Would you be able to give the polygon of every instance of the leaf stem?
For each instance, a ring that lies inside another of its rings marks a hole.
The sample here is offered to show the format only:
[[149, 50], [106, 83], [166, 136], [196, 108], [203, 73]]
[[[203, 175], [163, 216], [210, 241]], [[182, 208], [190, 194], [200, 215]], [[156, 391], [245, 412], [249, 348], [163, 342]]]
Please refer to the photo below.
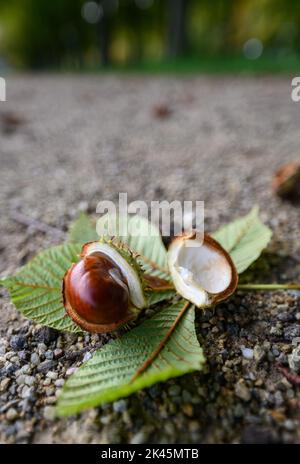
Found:
[[154, 276], [148, 274], [144, 274], [144, 279], [147, 283], [151, 289], [152, 291], [157, 292], [161, 291], [174, 290], [174, 287], [172, 283], [164, 279]]
[[251, 290], [270, 290], [291, 289], [296, 289], [300, 290], [300, 284], [241, 284], [239, 285], [238, 286], [238, 290], [246, 290], [244, 291]]
[[175, 290], [174, 286], [170, 285], [165, 285], [167, 286], [160, 286], [162, 287], [152, 289], [153, 292], [163, 292], [171, 290], [172, 290], [176, 291]]
[[136, 380], [136, 378], [146, 371], [147, 369], [152, 363], [162, 350], [170, 337], [175, 330], [179, 322], [191, 304], [189, 301], [187, 301], [177, 316], [175, 320], [163, 339], [162, 340], [157, 347], [152, 353], [150, 356], [144, 363], [136, 372], [130, 381], [131, 383]]

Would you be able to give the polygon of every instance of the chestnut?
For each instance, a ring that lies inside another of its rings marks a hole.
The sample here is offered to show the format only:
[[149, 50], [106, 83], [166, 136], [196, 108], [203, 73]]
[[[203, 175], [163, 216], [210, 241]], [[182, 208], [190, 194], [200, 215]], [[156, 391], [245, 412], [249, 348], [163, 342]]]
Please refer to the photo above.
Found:
[[63, 283], [63, 300], [66, 311], [73, 321], [83, 329], [90, 332], [110, 332], [125, 324], [136, 317], [141, 309], [145, 306], [145, 299], [141, 282], [138, 273], [130, 259], [126, 260], [123, 249], [121, 254], [112, 244], [97, 242], [92, 242], [84, 245], [81, 255], [81, 260], [71, 266], [64, 276]]

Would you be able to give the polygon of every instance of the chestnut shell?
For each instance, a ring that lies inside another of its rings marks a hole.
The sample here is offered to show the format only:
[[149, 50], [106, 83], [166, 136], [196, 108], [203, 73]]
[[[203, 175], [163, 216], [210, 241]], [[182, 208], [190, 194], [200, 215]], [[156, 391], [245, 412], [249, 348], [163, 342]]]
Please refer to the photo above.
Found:
[[[213, 238], [209, 234], [204, 234], [203, 241], [203, 245], [213, 250], [221, 255], [226, 261], [227, 265], [230, 270], [231, 276], [229, 285], [225, 289], [218, 292], [209, 291], [203, 287], [203, 290], [206, 292], [210, 299], [209, 306], [214, 305], [219, 302], [226, 299], [234, 293], [237, 287], [238, 281], [238, 274], [235, 266], [228, 252]], [[180, 236], [175, 238], [172, 242], [169, 248], [168, 253], [169, 255], [173, 244], [179, 243], [185, 240], [197, 240], [197, 235], [195, 230], [190, 232], [185, 232]], [[175, 280], [173, 275], [173, 280], [175, 288], [176, 288]], [[194, 253], [192, 250], [191, 254], [195, 256], [196, 250]], [[184, 297], [188, 299], [187, 296], [181, 293]], [[177, 287], [177, 291], [180, 292]]]
[[120, 268], [116, 264], [116, 263], [103, 253], [99, 252], [95, 252], [85, 256], [80, 261], [72, 265], [65, 275], [63, 281], [63, 299], [65, 308], [68, 314], [74, 321], [77, 325], [90, 332], [108, 332], [114, 330], [129, 321], [134, 317], [133, 312], [130, 311], [130, 299], [128, 286]]

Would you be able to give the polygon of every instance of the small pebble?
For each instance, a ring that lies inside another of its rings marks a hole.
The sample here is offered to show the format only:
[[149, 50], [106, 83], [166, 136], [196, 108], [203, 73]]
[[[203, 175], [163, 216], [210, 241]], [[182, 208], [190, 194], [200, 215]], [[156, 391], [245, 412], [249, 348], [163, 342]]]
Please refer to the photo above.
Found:
[[250, 401], [251, 397], [251, 394], [249, 390], [245, 384], [241, 381], [240, 381], [236, 384], [235, 389], [235, 393], [237, 397], [246, 402]]
[[31, 373], [31, 366], [29, 364], [25, 364], [27, 365], [24, 365], [20, 368], [18, 372], [21, 374], [27, 374]]
[[108, 416], [101, 416], [100, 419], [100, 423], [104, 425], [108, 425], [112, 420], [112, 416], [110, 415], [106, 415]]
[[234, 407], [234, 416], [238, 418], [239, 418], [243, 417], [244, 413], [244, 410], [241, 404], [240, 403], [238, 404]]
[[261, 346], [257, 345], [254, 348], [253, 352], [255, 361], [259, 364], [261, 362], [262, 362], [266, 355], [266, 353], [264, 349]]
[[25, 375], [24, 383], [29, 386], [30, 386], [34, 385], [35, 381], [35, 377], [27, 375]]
[[47, 360], [40, 363], [41, 364], [37, 367], [37, 371], [39, 372], [43, 372], [45, 373], [52, 369], [56, 365], [55, 361]]
[[271, 327], [270, 331], [270, 335], [273, 335], [277, 337], [280, 337], [282, 333], [282, 331], [279, 327], [275, 326], [274, 326], [272, 327]]
[[25, 375], [21, 374], [20, 375], [19, 371], [16, 377], [16, 382], [18, 385], [22, 385], [25, 384]]
[[284, 421], [283, 425], [286, 430], [293, 431], [295, 429], [295, 425], [293, 421], [290, 419], [288, 419]]
[[55, 382], [55, 386], [58, 387], [62, 387], [64, 385], [65, 381], [64, 379], [57, 379]]
[[188, 403], [192, 401], [192, 397], [191, 393], [187, 390], [183, 390], [182, 395], [182, 400], [186, 403]]
[[56, 340], [59, 334], [60, 333], [56, 330], [48, 327], [42, 327], [36, 332], [35, 337], [35, 338], [38, 342], [43, 343], [46, 345]]
[[113, 403], [113, 410], [118, 413], [123, 412], [126, 410], [127, 406], [127, 404], [125, 400], [120, 400]]
[[22, 390], [21, 395], [22, 398], [25, 399], [29, 397], [33, 394], [33, 387], [28, 387], [30, 386], [25, 385]]
[[55, 391], [55, 390], [53, 386], [49, 386], [45, 388], [45, 392], [48, 397], [50, 397], [54, 395]]
[[284, 399], [282, 393], [280, 391], [276, 391], [274, 395], [275, 402], [277, 407], [279, 407], [283, 405], [284, 401]]
[[38, 343], [37, 348], [40, 355], [43, 354], [44, 356], [44, 354], [47, 350], [47, 346], [43, 343]]
[[290, 369], [296, 373], [299, 373], [300, 371], [300, 345], [297, 346], [297, 347], [293, 349], [292, 353], [288, 356], [288, 361]]
[[141, 444], [145, 443], [145, 442], [147, 438], [144, 433], [145, 432], [141, 431], [132, 436], [132, 438], [130, 440], [130, 444]]
[[16, 371], [18, 370], [18, 366], [15, 364], [9, 363], [5, 366], [4, 371], [7, 375], [11, 375], [12, 374]]
[[[277, 319], [284, 322], [292, 321], [294, 318], [293, 314], [292, 314], [288, 312], [279, 312], [278, 316], [277, 314]], [[277, 310], [278, 312], [278, 307], [276, 308]]]
[[293, 341], [291, 340], [296, 337], [300, 337], [300, 324], [292, 324], [284, 329], [284, 339], [289, 341]]
[[30, 357], [30, 353], [27, 351], [23, 350], [18, 352], [18, 356], [21, 361], [27, 361]]
[[51, 350], [47, 350], [44, 354], [45, 358], [49, 360], [52, 360], [54, 356], [53, 352]]
[[13, 335], [10, 340], [10, 344], [11, 348], [15, 351], [20, 351], [24, 349], [27, 346], [26, 337], [22, 335]]
[[40, 364], [40, 358], [38, 354], [34, 352], [34, 353], [31, 354], [30, 361], [33, 365], [37, 365], [36, 366]]
[[62, 357], [63, 355], [63, 350], [59, 348], [56, 348], [53, 352], [54, 359], [58, 359]]
[[55, 408], [51, 406], [46, 406], [44, 409], [43, 415], [46, 420], [53, 420], [55, 417]]
[[0, 385], [0, 392], [5, 392], [8, 388], [10, 384], [11, 380], [10, 378], [5, 378], [1, 380]]
[[92, 353], [88, 352], [86, 352], [82, 360], [82, 362], [86, 362], [92, 358]]
[[181, 391], [181, 389], [179, 385], [171, 385], [168, 389], [168, 394], [169, 392], [170, 396], [176, 396], [180, 395]]
[[278, 357], [280, 354], [279, 350], [277, 348], [273, 348], [272, 351], [273, 355], [276, 357]]
[[75, 371], [78, 369], [75, 367], [70, 367], [72, 368], [68, 368], [66, 372], [66, 376], [70, 376], [75, 373]]
[[52, 380], [56, 380], [58, 378], [58, 374], [57, 372], [49, 371], [48, 373], [47, 371], [46, 377], [50, 378]]
[[241, 351], [242, 349], [242, 354], [244, 358], [249, 360], [253, 359], [254, 354], [254, 350], [249, 348], [242, 348]]
[[9, 408], [5, 415], [7, 420], [10, 421], [11, 421], [15, 420], [18, 416], [18, 412], [13, 408]]
[[294, 390], [291, 388], [290, 387], [287, 391], [287, 397], [290, 399], [294, 398], [295, 394], [294, 395]]

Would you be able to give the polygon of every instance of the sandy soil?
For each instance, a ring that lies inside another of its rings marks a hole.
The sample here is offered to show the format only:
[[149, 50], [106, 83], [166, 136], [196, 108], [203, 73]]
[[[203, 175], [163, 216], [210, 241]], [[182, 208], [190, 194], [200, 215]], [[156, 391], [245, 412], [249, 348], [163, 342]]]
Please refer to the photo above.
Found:
[[[14, 221], [16, 211], [64, 231], [80, 209], [94, 214], [97, 203], [104, 199], [117, 199], [118, 192], [127, 192], [129, 200], [205, 200], [207, 230], [213, 230], [223, 223], [245, 213], [255, 204], [260, 205], [262, 217], [275, 232], [268, 257], [253, 273], [253, 278], [262, 281], [300, 281], [300, 225], [299, 204], [282, 201], [273, 195], [270, 186], [273, 171], [285, 161], [300, 159], [300, 103], [293, 103], [290, 97], [290, 78], [204, 77], [192, 78], [125, 76], [35, 76], [7, 77], [8, 101], [0, 104], [0, 198], [1, 204], [0, 271], [3, 276], [12, 273], [40, 250], [59, 241], [51, 232], [45, 234]], [[64, 353], [74, 352], [78, 355], [54, 362], [51, 368], [60, 379], [66, 377], [66, 369], [82, 364], [81, 348], [97, 343], [96, 338], [77, 339], [69, 336], [45, 335], [35, 324], [29, 323], [11, 307], [5, 291], [1, 289], [0, 348], [0, 381], [7, 379], [0, 393], [0, 438], [2, 442], [86, 442], [105, 443], [152, 442], [156, 443], [239, 442], [300, 442], [300, 388], [287, 381], [277, 368], [278, 362], [288, 367], [287, 356], [293, 349], [293, 338], [300, 335], [300, 298], [297, 292], [238, 294], [214, 313], [198, 316], [199, 336], [208, 359], [208, 371], [159, 385], [124, 400], [69, 419], [51, 421], [51, 408], [60, 385], [45, 382], [46, 375], [30, 362], [32, 353], [37, 351], [41, 363], [53, 359], [53, 351], [60, 346]], [[28, 396], [23, 393], [24, 386], [18, 378], [20, 367], [25, 366], [34, 381]], [[22, 334], [27, 340], [21, 351], [11, 347], [12, 336]], [[157, 116], [157, 105], [167, 106], [172, 112], [164, 118]], [[242, 347], [254, 349], [253, 359], [244, 359]], [[16, 365], [16, 369], [9, 369], [8, 363]]]

